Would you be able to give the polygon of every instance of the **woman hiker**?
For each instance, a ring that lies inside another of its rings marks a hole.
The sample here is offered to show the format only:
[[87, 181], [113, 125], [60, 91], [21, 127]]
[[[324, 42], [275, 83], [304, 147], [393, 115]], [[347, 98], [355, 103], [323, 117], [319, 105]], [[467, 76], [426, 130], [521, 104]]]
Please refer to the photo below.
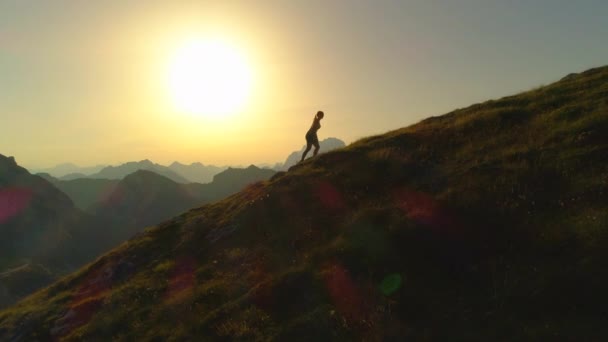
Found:
[[317, 135], [317, 131], [321, 128], [320, 121], [324, 116], [323, 111], [318, 111], [315, 116], [312, 125], [306, 134], [305, 138], [306, 138], [307, 145], [300, 162], [302, 162], [313, 145], [315, 148], [312, 156], [316, 156], [318, 152], [320, 147], [319, 142]]

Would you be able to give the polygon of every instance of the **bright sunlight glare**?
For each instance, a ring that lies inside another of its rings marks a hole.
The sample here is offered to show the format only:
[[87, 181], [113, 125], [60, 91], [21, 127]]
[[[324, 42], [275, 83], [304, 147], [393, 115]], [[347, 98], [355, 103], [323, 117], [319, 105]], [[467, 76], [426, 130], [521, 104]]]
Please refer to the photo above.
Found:
[[186, 113], [204, 116], [210, 118], [221, 118], [235, 113], [243, 109], [250, 95], [252, 82], [252, 71], [243, 54], [235, 47], [219, 39], [205, 39], [199, 38], [188, 40], [178, 47], [169, 62], [168, 79], [169, 92], [178, 110]]

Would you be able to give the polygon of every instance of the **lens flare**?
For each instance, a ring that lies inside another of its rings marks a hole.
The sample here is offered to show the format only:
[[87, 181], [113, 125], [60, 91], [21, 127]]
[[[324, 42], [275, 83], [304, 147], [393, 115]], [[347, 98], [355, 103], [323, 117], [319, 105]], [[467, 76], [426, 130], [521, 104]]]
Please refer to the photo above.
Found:
[[174, 103], [180, 111], [212, 118], [218, 118], [233, 114], [243, 108], [250, 95], [252, 83], [252, 71], [242, 52], [234, 46], [218, 39], [192, 39], [183, 43], [175, 52], [169, 64], [167, 85]]

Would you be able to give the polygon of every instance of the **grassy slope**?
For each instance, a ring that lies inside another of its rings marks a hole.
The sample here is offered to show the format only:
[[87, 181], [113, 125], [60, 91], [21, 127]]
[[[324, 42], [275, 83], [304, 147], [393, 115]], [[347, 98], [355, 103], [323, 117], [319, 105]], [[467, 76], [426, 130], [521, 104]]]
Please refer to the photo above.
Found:
[[[608, 68], [599, 68], [526, 93], [476, 105], [402, 129], [359, 141], [344, 149], [327, 153], [219, 202], [190, 211], [138, 236], [72, 275], [0, 313], [0, 338], [114, 340], [154, 339], [185, 340], [279, 339], [284, 340], [375, 340], [397, 338], [460, 340], [542, 340], [564, 338], [583, 340], [608, 336], [606, 324], [608, 239]], [[391, 275], [396, 284], [393, 289], [387, 283]]]
[[56, 279], [56, 275], [42, 264], [24, 264], [18, 267], [0, 272], [0, 307], [5, 307], [15, 303], [19, 299], [49, 284]]

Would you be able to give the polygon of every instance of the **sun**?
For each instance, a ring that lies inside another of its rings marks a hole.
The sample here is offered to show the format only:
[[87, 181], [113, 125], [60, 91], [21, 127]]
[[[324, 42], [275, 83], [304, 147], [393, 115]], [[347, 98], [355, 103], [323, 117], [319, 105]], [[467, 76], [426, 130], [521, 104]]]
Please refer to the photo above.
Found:
[[178, 46], [169, 61], [167, 82], [170, 95], [178, 110], [189, 114], [202, 115], [211, 118], [222, 118], [233, 114], [243, 109], [251, 93], [252, 81], [252, 71], [243, 53], [234, 46], [224, 41], [217, 39], [209, 39], [198, 38], [188, 40]]

